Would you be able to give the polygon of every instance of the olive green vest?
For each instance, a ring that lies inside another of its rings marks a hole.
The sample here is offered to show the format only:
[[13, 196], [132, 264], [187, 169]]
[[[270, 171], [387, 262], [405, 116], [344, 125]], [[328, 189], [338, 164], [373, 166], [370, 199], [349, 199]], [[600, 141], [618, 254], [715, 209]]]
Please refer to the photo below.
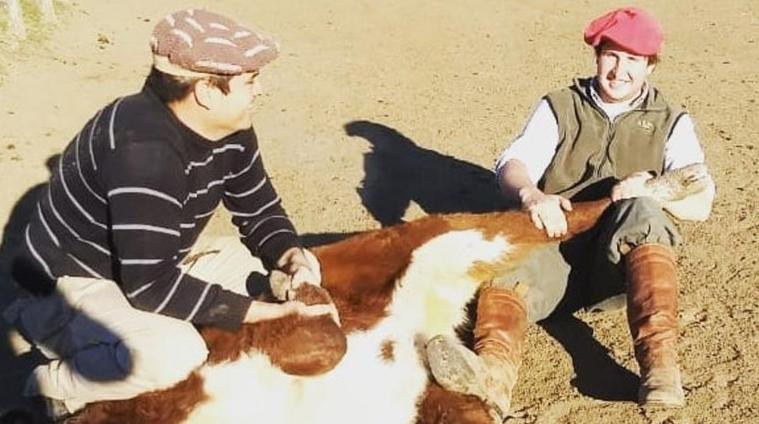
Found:
[[546, 98], [557, 120], [559, 133], [559, 142], [556, 153], [538, 184], [539, 188], [548, 194], [558, 194], [574, 200], [585, 200], [596, 199], [607, 195], [615, 182], [635, 172], [651, 171], [658, 175], [663, 171], [665, 144], [676, 121], [684, 112], [681, 108], [670, 106], [655, 88], [650, 87], [643, 100], [635, 109], [622, 113], [610, 122], [604, 113], [590, 98], [589, 89], [592, 79], [576, 79], [574, 85], [548, 94]]

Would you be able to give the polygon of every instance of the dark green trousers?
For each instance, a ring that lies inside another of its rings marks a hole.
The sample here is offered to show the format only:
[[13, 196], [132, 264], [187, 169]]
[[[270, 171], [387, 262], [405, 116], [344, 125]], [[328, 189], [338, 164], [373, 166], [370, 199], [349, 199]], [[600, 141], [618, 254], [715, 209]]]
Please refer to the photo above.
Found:
[[518, 282], [528, 285], [526, 300], [529, 322], [537, 322], [553, 314], [570, 313], [582, 308], [603, 309], [624, 305], [625, 282], [623, 256], [633, 248], [642, 244], [655, 243], [675, 247], [680, 244], [680, 235], [675, 225], [655, 200], [646, 197], [618, 201], [608, 209], [594, 228], [566, 242], [556, 242], [538, 246], [531, 251], [516, 268], [493, 280], [496, 286], [511, 288]]

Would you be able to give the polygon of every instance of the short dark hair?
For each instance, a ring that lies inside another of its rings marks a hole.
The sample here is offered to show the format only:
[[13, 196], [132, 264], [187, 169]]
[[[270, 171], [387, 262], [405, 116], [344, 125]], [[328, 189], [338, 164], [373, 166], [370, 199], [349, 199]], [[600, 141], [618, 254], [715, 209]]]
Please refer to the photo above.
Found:
[[[658, 54], [654, 54], [656, 55], [646, 56], [648, 65], [655, 65], [660, 62], [660, 58]], [[598, 57], [603, 49], [607, 43], [607, 41], [604, 41], [594, 48], [595, 50], [595, 55]]]
[[195, 84], [201, 80], [206, 79], [214, 86], [220, 89], [224, 94], [228, 94], [230, 90], [229, 83], [233, 76], [211, 75], [207, 77], [187, 77], [171, 75], [160, 71], [152, 66], [150, 72], [146, 79], [146, 84], [159, 98], [163, 103], [167, 104], [182, 100], [192, 93]]

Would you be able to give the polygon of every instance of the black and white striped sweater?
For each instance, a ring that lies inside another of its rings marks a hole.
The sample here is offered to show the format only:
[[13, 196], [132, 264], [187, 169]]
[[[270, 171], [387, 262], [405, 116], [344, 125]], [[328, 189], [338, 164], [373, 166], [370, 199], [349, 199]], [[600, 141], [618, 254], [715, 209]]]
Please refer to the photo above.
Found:
[[298, 238], [265, 171], [253, 129], [240, 131], [212, 143], [182, 124], [146, 86], [140, 93], [118, 99], [98, 112], [65, 149], [26, 231], [22, 250], [14, 262], [14, 276], [22, 286], [34, 292], [48, 292], [60, 276], [79, 276], [111, 279], [117, 282], [134, 307], [198, 323], [233, 328], [239, 325], [250, 303], [248, 298], [223, 289], [219, 286], [181, 273], [179, 265], [221, 201], [230, 212], [244, 244], [265, 263], [273, 264], [287, 248], [299, 245]]

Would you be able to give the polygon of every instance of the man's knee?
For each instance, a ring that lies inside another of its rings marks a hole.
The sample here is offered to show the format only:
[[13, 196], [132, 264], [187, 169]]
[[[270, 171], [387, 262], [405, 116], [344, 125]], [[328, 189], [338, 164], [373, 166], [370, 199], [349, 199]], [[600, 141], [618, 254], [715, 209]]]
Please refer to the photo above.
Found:
[[497, 276], [493, 281], [493, 286], [505, 289], [514, 289], [520, 284], [524, 285], [522, 296], [527, 308], [527, 320], [532, 323], [542, 320], [551, 314], [559, 303], [566, 290], [570, 267], [565, 261], [559, 250], [558, 244], [547, 244], [534, 248], [523, 258], [517, 267], [504, 274]]
[[634, 198], [626, 199], [620, 201], [615, 204], [615, 214], [626, 219], [653, 219], [658, 217], [664, 215], [663, 209], [657, 201], [650, 197], [638, 197]]
[[151, 390], [167, 388], [186, 378], [193, 371], [206, 361], [208, 351], [204, 341], [192, 324], [182, 321], [167, 318], [161, 335], [151, 336], [149, 341], [136, 348], [128, 347], [132, 356], [133, 374], [137, 375], [149, 385], [153, 386]]
[[627, 199], [617, 202], [610, 218], [607, 222], [607, 227], [601, 239], [610, 247], [609, 258], [613, 263], [618, 263], [622, 256], [637, 245], [653, 243], [675, 247], [680, 243], [680, 235], [675, 225], [656, 201], [648, 197], [638, 197], [640, 198]]

